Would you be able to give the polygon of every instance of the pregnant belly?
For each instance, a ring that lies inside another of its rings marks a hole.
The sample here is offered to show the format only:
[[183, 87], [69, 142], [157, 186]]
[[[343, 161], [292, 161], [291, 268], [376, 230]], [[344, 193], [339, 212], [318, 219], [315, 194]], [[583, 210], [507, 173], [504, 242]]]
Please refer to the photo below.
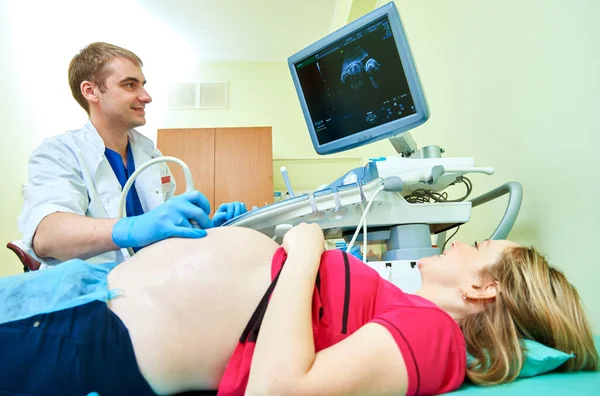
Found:
[[157, 393], [171, 393], [194, 389], [216, 389], [229, 359], [240, 335], [270, 282], [271, 258], [278, 245], [266, 237], [248, 229], [229, 227], [210, 231], [208, 237], [198, 240], [170, 239], [143, 249], [131, 259], [119, 265], [109, 275], [109, 287], [123, 289], [123, 295], [111, 301], [109, 306], [124, 322], [129, 331], [141, 372]]

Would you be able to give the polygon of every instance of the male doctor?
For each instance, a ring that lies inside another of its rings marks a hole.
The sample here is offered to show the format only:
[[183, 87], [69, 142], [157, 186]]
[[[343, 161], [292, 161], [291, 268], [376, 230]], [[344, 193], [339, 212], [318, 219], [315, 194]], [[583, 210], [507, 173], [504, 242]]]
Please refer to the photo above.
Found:
[[217, 226], [246, 211], [245, 204], [237, 202], [221, 205], [212, 220], [208, 216], [210, 208], [207, 198], [198, 191], [192, 191], [172, 198], [175, 188], [175, 182], [166, 163], [161, 163], [150, 167], [141, 173], [128, 193], [126, 205], [127, 217], [118, 219], [119, 200], [124, 184], [137, 166], [162, 155], [154, 146], [152, 141], [132, 128], [145, 125], [145, 107], [152, 99], [144, 87], [146, 81], [141, 68], [143, 64], [139, 57], [129, 50], [110, 44], [98, 42], [89, 45], [73, 58], [69, 67], [69, 82], [73, 97], [88, 112], [89, 120], [83, 128], [47, 139], [33, 152], [29, 162], [29, 180], [24, 190], [24, 207], [18, 221], [25, 247], [46, 264], [53, 264], [74, 258], [86, 259], [92, 262], [122, 261], [129, 257], [126, 248], [140, 248], [169, 237], [201, 238], [206, 235], [205, 229]]

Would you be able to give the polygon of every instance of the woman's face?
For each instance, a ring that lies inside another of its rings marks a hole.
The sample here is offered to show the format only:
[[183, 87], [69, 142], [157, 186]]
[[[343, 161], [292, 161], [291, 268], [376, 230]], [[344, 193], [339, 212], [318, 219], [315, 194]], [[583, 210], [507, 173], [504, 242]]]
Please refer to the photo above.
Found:
[[519, 245], [513, 242], [505, 240], [486, 240], [472, 245], [459, 242], [452, 242], [451, 247], [446, 249], [443, 254], [424, 258], [418, 261], [418, 267], [420, 271], [423, 283], [433, 283], [441, 286], [452, 287], [458, 287], [468, 282], [475, 284], [479, 283], [478, 275], [483, 269], [496, 263], [505, 250]]

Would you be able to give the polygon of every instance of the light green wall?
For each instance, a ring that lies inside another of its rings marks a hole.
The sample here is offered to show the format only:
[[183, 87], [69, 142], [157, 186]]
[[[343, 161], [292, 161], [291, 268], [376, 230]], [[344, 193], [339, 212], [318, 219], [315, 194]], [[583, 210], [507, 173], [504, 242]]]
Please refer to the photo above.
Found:
[[[351, 151], [336, 156], [320, 157], [314, 152], [286, 62], [240, 62], [238, 63], [200, 63], [197, 68], [179, 77], [183, 81], [228, 81], [229, 89], [229, 106], [227, 110], [174, 110], [166, 111], [162, 123], [163, 127], [174, 128], [186, 127], [255, 126], [267, 125], [273, 127], [274, 184], [275, 190], [285, 189], [279, 168], [286, 165], [294, 189], [303, 190], [310, 190], [335, 179], [342, 173], [354, 167], [363, 165], [362, 153], [358, 150]], [[327, 162], [325, 169], [320, 165], [322, 160]]]
[[[597, 286], [600, 279], [600, 259], [598, 255], [600, 212], [598, 205], [600, 186], [596, 173], [600, 162], [597, 151], [600, 146], [600, 54], [598, 50], [600, 1], [541, 0], [489, 2], [475, 0], [435, 1], [398, 0], [397, 4], [405, 24], [431, 110], [431, 120], [411, 133], [420, 145], [435, 143], [446, 149], [446, 156], [474, 156], [478, 165], [495, 167], [497, 173], [493, 177], [473, 176], [476, 195], [511, 179], [521, 182], [524, 189], [524, 199], [518, 221], [510, 237], [525, 244], [533, 244], [546, 253], [550, 263], [560, 268], [578, 289], [591, 317], [596, 333], [600, 332], [600, 293]], [[505, 205], [504, 201], [474, 209], [472, 221], [461, 229], [456, 238], [469, 242], [486, 237], [494, 228]]]
[[[600, 275], [600, 264], [595, 247], [599, 237], [600, 212], [597, 207], [600, 185], [593, 173], [600, 163], [595, 154], [600, 142], [600, 119], [596, 114], [600, 104], [600, 53], [597, 49], [600, 27], [594, 17], [600, 14], [600, 1], [541, 0], [490, 2], [475, 0], [398, 0], [397, 4], [410, 40], [431, 110], [431, 120], [411, 133], [420, 145], [437, 144], [445, 148], [447, 157], [473, 156], [479, 166], [494, 166], [496, 173], [493, 177], [472, 176], [476, 195], [510, 180], [520, 181], [524, 188], [524, 199], [520, 217], [510, 237], [525, 244], [533, 244], [545, 252], [552, 263], [562, 269], [579, 290], [591, 316], [595, 331], [600, 332], [600, 296], [596, 286]], [[81, 122], [81, 114], [63, 88], [66, 67], [47, 69], [23, 66], [60, 62], [81, 47], [80, 42], [102, 38], [141, 52], [146, 65], [145, 72], [155, 100], [149, 111], [149, 124], [145, 131], [153, 139], [157, 127], [179, 127], [271, 125], [273, 129], [273, 144], [277, 167], [291, 158], [302, 158], [292, 164], [291, 179], [303, 188], [318, 185], [368, 157], [394, 154], [388, 142], [380, 142], [336, 156], [337, 160], [328, 160], [325, 172], [315, 172], [315, 158], [285, 62], [256, 63], [201, 64], [173, 74], [173, 56], [156, 56], [164, 50], [140, 46], [137, 42], [124, 42], [107, 30], [73, 43], [62, 37], [51, 44], [59, 55], [45, 59], [25, 58], [15, 47], [14, 35], [9, 39], [6, 22], [2, 21], [0, 28], [0, 78], [0, 132], [4, 191], [0, 213], [0, 242], [18, 238], [16, 219], [21, 207], [20, 187], [26, 177], [26, 158], [44, 134], [49, 136]], [[181, 80], [229, 81], [230, 106], [228, 110], [194, 111], [165, 111], [166, 82], [175, 77]], [[504, 208], [505, 200], [474, 209], [472, 221], [461, 228], [457, 237], [468, 242], [488, 236], [493, 230]], [[0, 247], [0, 275], [19, 272], [20, 268], [11, 253]], [[40, 114], [59, 113], [63, 120], [53, 122], [53, 127], [40, 133]], [[50, 47], [50, 39], [37, 36], [39, 46]], [[171, 63], [155, 66], [159, 58], [170, 59]], [[451, 191], [460, 196], [463, 191], [457, 188]]]
[[[597, 48], [600, 37], [600, 2], [592, 1], [541, 0], [490, 2], [475, 0], [396, 0], [410, 42], [431, 111], [431, 118], [426, 124], [411, 132], [419, 145], [436, 144], [444, 147], [446, 157], [472, 156], [478, 165], [495, 167], [495, 176], [472, 176], [475, 196], [510, 180], [520, 181], [524, 189], [524, 199], [519, 218], [509, 237], [524, 244], [534, 245], [546, 254], [551, 264], [561, 269], [579, 290], [596, 333], [600, 333], [600, 294], [596, 285], [600, 277], [600, 259], [595, 245], [600, 238], [600, 211], [597, 198], [600, 194], [600, 184], [593, 172], [600, 164], [597, 150], [600, 145], [600, 118], [597, 114], [600, 106], [600, 52]], [[473, 210], [472, 220], [459, 231], [456, 238], [469, 242], [484, 238], [492, 233], [506, 205], [504, 198]], [[365, 157], [392, 154], [389, 144], [377, 143], [361, 151]], [[349, 21], [370, 10], [355, 1]], [[458, 187], [450, 191], [460, 197], [462, 190]]]
[[293, 155], [305, 156], [314, 154], [309, 138], [305, 132], [306, 128], [286, 63], [282, 62], [239, 62], [237, 63], [200, 63], [196, 70], [180, 78], [189, 81], [227, 81], [229, 86], [229, 108], [213, 110], [171, 110], [166, 112], [163, 122], [163, 126], [173, 128], [182, 127], [249, 126], [270, 125], [274, 129], [273, 143], [274, 156]]
[[0, 55], [0, 122], [0, 164], [3, 171], [2, 181], [0, 189], [2, 196], [0, 207], [0, 275], [15, 273], [20, 270], [19, 263], [15, 255], [3, 247], [8, 241], [19, 238], [16, 222], [16, 215], [19, 211], [22, 203], [20, 191], [20, 187], [26, 176], [26, 164], [30, 149], [27, 143], [27, 113], [21, 103], [24, 99], [19, 95], [18, 84], [14, 77], [15, 69], [15, 59], [10, 55], [14, 53], [13, 43], [9, 38], [8, 25], [8, 14], [6, 10], [6, 3], [0, 1]]
[[377, 0], [353, 0], [352, 5], [347, 21], [351, 22], [355, 20], [376, 8]]

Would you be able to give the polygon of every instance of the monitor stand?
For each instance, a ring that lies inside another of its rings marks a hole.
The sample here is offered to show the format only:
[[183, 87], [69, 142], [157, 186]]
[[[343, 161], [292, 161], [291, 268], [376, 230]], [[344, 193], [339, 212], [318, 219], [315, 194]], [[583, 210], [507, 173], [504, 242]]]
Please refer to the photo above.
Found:
[[417, 145], [415, 140], [414, 140], [409, 132], [405, 132], [389, 138], [389, 140], [398, 154], [399, 154], [403, 157], [410, 157], [414, 153], [415, 153], [417, 149]]
[[[421, 277], [417, 262], [422, 258], [440, 254], [440, 248], [431, 244], [430, 227], [426, 224], [410, 224], [391, 227], [387, 230], [381, 230], [367, 233], [370, 240], [383, 240], [386, 244], [386, 250], [383, 254], [380, 261], [367, 261], [366, 264], [377, 271], [383, 278], [391, 282], [407, 293], [414, 293], [421, 287]], [[362, 241], [362, 234], [355, 240], [359, 246]]]
[[[422, 283], [417, 265], [419, 258], [440, 254], [440, 247], [432, 245], [430, 224], [404, 224], [366, 233], [369, 240], [381, 240], [386, 242], [386, 250], [383, 254], [380, 261], [368, 261], [368, 265], [378, 271], [383, 277], [396, 285], [406, 292], [413, 293], [417, 291]], [[426, 146], [420, 149], [417, 148], [417, 144], [408, 131], [397, 135], [389, 139], [397, 153], [403, 157], [412, 159], [425, 158], [441, 158], [444, 150], [435, 145]], [[438, 241], [445, 242], [445, 231], [438, 236]], [[355, 243], [360, 244], [364, 236], [360, 234]]]
[[410, 157], [415, 158], [441, 158], [442, 154], [444, 150], [438, 146], [434, 145], [426, 146], [420, 149], [417, 149], [417, 144], [408, 131], [397, 135], [388, 139], [390, 141], [397, 153], [406, 158]]

